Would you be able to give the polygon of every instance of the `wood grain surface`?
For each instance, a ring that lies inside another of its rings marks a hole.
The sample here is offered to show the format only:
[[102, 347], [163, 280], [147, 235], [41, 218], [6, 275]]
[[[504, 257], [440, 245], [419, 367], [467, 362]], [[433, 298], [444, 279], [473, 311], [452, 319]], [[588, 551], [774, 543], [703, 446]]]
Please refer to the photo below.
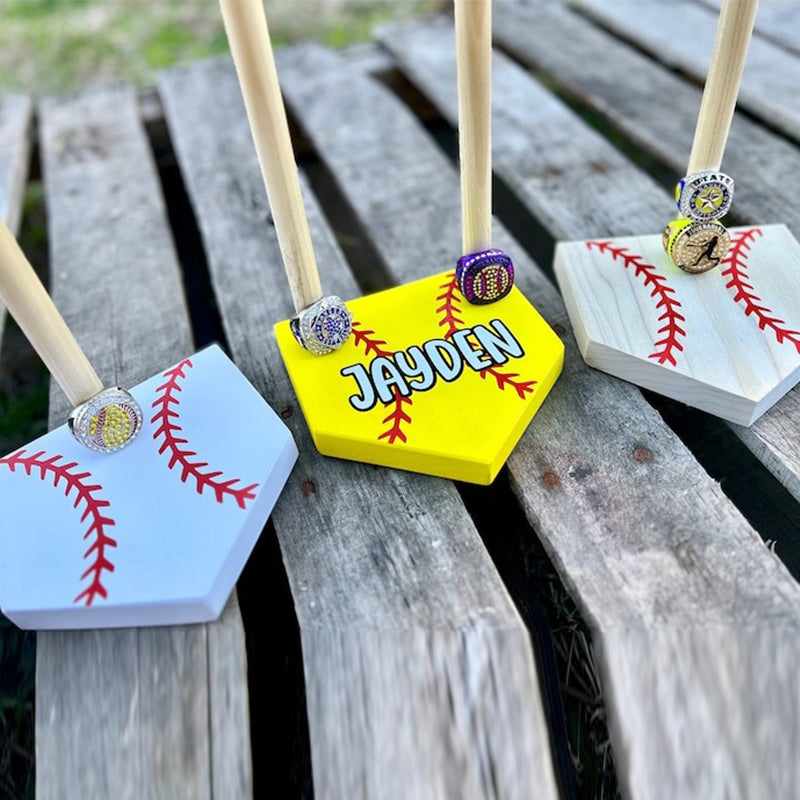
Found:
[[320, 280], [303, 203], [283, 101], [281, 95], [263, 3], [259, 0], [220, 0], [220, 6], [263, 177], [270, 202], [275, 227], [281, 247], [283, 260], [295, 307], [298, 312], [322, 298]]
[[[302, 640], [315, 798], [349, 798], [556, 798], [546, 727], [528, 635], [452, 483], [418, 475], [320, 457], [315, 450], [277, 350], [271, 325], [293, 313], [291, 297], [280, 270], [280, 256], [231, 63], [221, 59], [167, 72], [161, 75], [160, 90], [177, 154], [198, 219], [226, 334], [236, 361], [290, 426], [300, 449], [299, 463], [272, 515], [299, 619]], [[347, 299], [359, 292], [313, 195], [305, 193], [312, 237], [326, 288]]]
[[[712, 51], [718, 14], [708, 7], [695, 2], [639, 2], [635, 0], [567, 0], [571, 4], [598, 21], [618, 35], [631, 41], [670, 68], [681, 70], [702, 84], [705, 79]], [[800, 106], [797, 102], [797, 75], [800, 68], [800, 57], [762, 37], [752, 41], [739, 95], [739, 105], [763, 121], [796, 139], [800, 139]]]
[[[58, 798], [157, 800], [228, 798], [244, 800], [252, 795], [244, 635], [235, 594], [219, 621], [208, 625], [167, 628], [45, 633], [38, 635], [36, 689], [36, 790], [39, 800]], [[191, 353], [193, 348], [181, 281], [157, 174], [138, 113], [135, 92], [125, 84], [97, 88], [69, 98], [44, 100], [40, 106], [41, 155], [45, 183], [51, 259], [51, 290], [58, 305], [106, 384], [133, 385]], [[52, 389], [50, 425], [62, 424], [69, 409], [65, 396]]]
[[[622, 784], [631, 798], [754, 797], [777, 780], [768, 762], [775, 747], [791, 775], [797, 727], [766, 723], [756, 737], [743, 726], [722, 745], [727, 755], [709, 763], [707, 754], [721, 748], [715, 729], [703, 722], [703, 714], [723, 727], [732, 708], [740, 708], [747, 719], [762, 720], [764, 696], [757, 703], [738, 687], [718, 678], [708, 628], [720, 626], [747, 652], [751, 637], [789, 648], [800, 617], [800, 591], [787, 572], [635, 389], [585, 368], [569, 336], [565, 372], [509, 461], [511, 482], [529, 518], [594, 629]], [[455, 250], [458, 221], [454, 169], [398, 100], [376, 84], [333, 69], [334, 56], [309, 47], [286, 54], [285, 93], [301, 124], [334, 174], [395, 277], [400, 281], [445, 262]], [[631, 220], [596, 203], [598, 194], [620, 185], [630, 195], [623, 207], [644, 230], [668, 207], [657, 186], [524, 72], [494, 54], [494, 166], [551, 234], [571, 238], [620, 232]], [[451, 24], [446, 21], [388, 29], [381, 39], [397, 57], [401, 69], [454, 125], [457, 109]], [[493, 240], [516, 257], [519, 285], [551, 322], [564, 325], [564, 308], [551, 286], [498, 228]], [[648, 729], [626, 715], [632, 703], [651, 705], [664, 686], [674, 700], [663, 720]], [[800, 715], [795, 678], [777, 667], [769, 702], [777, 707], [792, 697], [794, 719]], [[348, 93], [349, 126], [335, 128], [326, 123], [333, 111], [327, 100]], [[326, 64], [324, 90], [314, 93], [306, 77]], [[688, 651], [686, 668], [677, 674], [673, 667], [676, 648]], [[394, 178], [391, 201], [377, 178], [388, 173]], [[627, 631], [648, 645], [623, 647]], [[731, 777], [720, 770], [722, 762], [742, 764]], [[757, 770], [748, 759], [757, 749], [765, 766]], [[602, 655], [611, 647], [621, 654], [611, 659]], [[416, 231], [412, 246], [402, 231]], [[703, 796], [702, 787], [722, 787]]]
[[[508, 5], [495, 19], [495, 31], [500, 43], [522, 61], [555, 77], [562, 88], [608, 119], [639, 146], [672, 169], [677, 182], [691, 145], [692, 127], [700, 102], [700, 91], [670, 71], [569, 10], [556, 6]], [[786, 223], [796, 238], [800, 237], [800, 183], [786, 179], [787, 175], [800, 174], [800, 152], [795, 146], [741, 114], [734, 115], [724, 166], [736, 180], [733, 213], [738, 220], [758, 225], [780, 221]], [[794, 390], [750, 428], [734, 427], [734, 431], [795, 498], [800, 499], [800, 392]], [[607, 184], [605, 196], [610, 206], [621, 201], [627, 184], [615, 182]], [[542, 35], [532, 39], [524, 33], [534, 24]], [[580, 67], [586, 60], [595, 66], [590, 73]], [[630, 226], [626, 234], [647, 229]], [[652, 214], [649, 225], [655, 226], [659, 219]], [[664, 198], [665, 215], [672, 214]], [[598, 235], [587, 230], [581, 237]], [[563, 238], [576, 238], [569, 232]]]
[[[581, 352], [589, 365], [740, 425], [750, 426], [800, 381], [800, 335], [791, 332], [800, 329], [800, 289], [794, 280], [800, 269], [800, 245], [783, 225], [731, 228], [731, 258], [701, 276], [680, 271], [666, 255], [659, 235], [559, 243], [554, 259], [554, 269], [572, 321]], [[740, 294], [750, 299], [735, 301]]]
[[687, 170], [688, 175], [707, 170], [719, 170], [722, 160], [730, 126], [737, 100], [759, 0], [726, 0], [721, 9], [709, 65], [704, 84], [703, 96]]
[[[755, 33], [780, 45], [800, 55], [800, 6], [792, 0], [761, 0], [756, 20]], [[721, 4], [721, 0], [701, 0], [706, 6], [718, 12]]]
[[491, 0], [456, 0], [454, 7], [457, 67], [457, 81], [459, 96], [459, 157], [461, 173], [462, 241], [463, 255], [487, 249], [491, 246], [492, 203], [491, 168], [491, 74], [492, 40], [491, 30], [492, 10]]
[[[292, 427], [302, 459], [273, 515], [302, 631], [316, 796], [320, 797], [551, 798], [556, 796], [536, 673], [525, 631], [452, 483], [321, 458], [315, 453], [275, 347], [270, 325], [293, 312], [231, 62], [222, 59], [164, 73], [160, 86], [180, 165], [199, 223], [227, 336], [237, 363]], [[781, 564], [635, 388], [586, 368], [577, 352], [562, 302], [539, 269], [500, 225], [492, 239], [515, 257], [519, 285], [564, 338], [568, 348], [565, 372], [510, 460], [508, 478], [524, 511], [593, 629], [618, 774], [626, 800], [750, 800], [794, 798], [800, 781], [799, 590]], [[243, 636], [235, 598], [218, 624], [193, 628], [40, 635], [37, 671], [38, 797], [249, 797], [251, 790]], [[42, 105], [42, 144], [57, 300], [104, 379], [134, 383], [191, 350], [186, 314], [157, 182], [131, 90], [117, 86]], [[279, 64], [290, 105], [306, 138], [370, 242], [379, 263], [359, 280], [402, 283], [456, 263], [460, 229], [458, 172], [406, 104], [363, 71], [376, 70], [395, 88], [408, 77], [428, 97], [413, 106], [456, 124], [455, 48], [451, 20], [388, 29], [382, 38], [390, 50], [340, 58], [314, 45], [288, 50]], [[710, 53], [716, 15], [698, 3], [632, 4], [580, 0], [581, 14], [550, 4], [501, 4], [495, 16], [496, 36], [506, 47], [613, 122], [631, 140], [679, 174], [689, 149], [701, 91], [587, 20], [589, 12], [663, 61], [701, 79]], [[542, 252], [555, 240], [656, 232], [674, 209], [669, 194], [547, 89], [507, 58], [495, 53], [494, 169], [536, 222]], [[741, 221], [798, 223], [797, 150], [749, 118], [736, 117], [725, 160], [737, 181], [735, 210]], [[755, 37], [746, 107], [797, 137], [794, 55]], [[800, 498], [799, 395], [794, 391], [749, 431], [738, 432], [765, 464]], [[326, 220], [305, 185], [312, 233], [325, 284], [346, 298], [359, 293]], [[51, 420], [62, 421], [67, 401], [54, 391]], [[682, 36], [669, 35], [668, 11], [678, 18]]]

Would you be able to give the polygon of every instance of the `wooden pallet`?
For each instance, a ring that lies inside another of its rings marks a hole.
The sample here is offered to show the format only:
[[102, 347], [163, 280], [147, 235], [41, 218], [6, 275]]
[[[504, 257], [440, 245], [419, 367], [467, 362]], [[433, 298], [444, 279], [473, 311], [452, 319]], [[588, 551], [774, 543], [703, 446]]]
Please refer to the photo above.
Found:
[[[514, 200], [509, 220], [526, 247], [497, 221], [493, 242], [515, 255], [519, 285], [568, 345], [564, 373], [499, 479], [527, 523], [524, 536], [541, 540], [592, 630], [620, 784], [627, 800], [792, 798], [800, 781], [799, 587], [780, 561], [641, 391], [584, 366], [548, 269], [553, 241], [659, 230], [672, 211], [668, 191], [617, 147], [632, 143], [659, 175], [680, 176], [699, 102], [699, 89], [668, 66], [696, 75], [696, 64], [654, 42], [651, 14], [615, 13], [616, 4], [581, 1], [579, 11], [554, 4], [499, 4], [496, 16], [494, 171]], [[323, 458], [313, 448], [274, 342], [272, 323], [290, 314], [291, 303], [233, 69], [225, 58], [166, 71], [158, 84], [163, 118], [197, 221], [225, 338], [235, 362], [291, 426], [302, 455], [272, 520], [292, 592], [302, 643], [314, 788], [316, 798], [552, 798], [570, 796], [569, 780], [554, 768], [553, 723], [531, 640], [458, 488], [447, 481]], [[452, 142], [456, 105], [453, 23], [445, 19], [386, 29], [375, 46], [340, 54], [309, 44], [281, 52], [278, 71], [308, 159], [318, 159], [334, 198], [304, 180], [313, 236], [326, 287], [346, 298], [452, 267], [460, 244], [457, 168], [426, 126]], [[38, 636], [36, 722], [38, 798], [245, 798], [253, 796], [249, 730], [244, 626], [234, 596], [219, 623], [185, 628], [46, 634]], [[38, 109], [38, 140], [47, 204], [53, 296], [104, 380], [131, 384], [193, 350], [190, 320], [164, 199], [136, 96], [130, 87], [117, 85], [43, 102]], [[741, 99], [753, 116], [736, 117], [726, 158], [737, 181], [737, 221], [756, 224], [781, 221], [800, 234], [798, 187], [785, 179], [800, 163], [789, 95], [755, 87]], [[796, 499], [800, 499], [797, 392], [792, 392], [749, 431], [733, 430]], [[13, 97], [0, 106], [0, 212], [18, 222], [29, 157], [30, 103]], [[753, 45], [796, 77], [800, 59], [772, 26]], [[346, 207], [368, 255], [346, 260], [335, 233], [336, 205]], [[684, 3], [700, 35], [714, 20], [708, 5]], [[591, 127], [553, 89], [604, 118], [603, 133]], [[53, 390], [50, 422], [62, 421], [67, 401]], [[782, 133], [761, 125], [763, 113]]]

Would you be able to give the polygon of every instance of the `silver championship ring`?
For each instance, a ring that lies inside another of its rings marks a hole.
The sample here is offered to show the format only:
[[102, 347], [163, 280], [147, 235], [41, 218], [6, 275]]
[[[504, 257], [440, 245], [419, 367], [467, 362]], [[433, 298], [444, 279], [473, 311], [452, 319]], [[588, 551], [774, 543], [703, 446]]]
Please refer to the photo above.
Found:
[[118, 451], [129, 445], [141, 429], [143, 418], [141, 408], [130, 393], [120, 388], [110, 388], [102, 391], [74, 409], [68, 419], [68, 427], [76, 439], [87, 448], [96, 452], [106, 454]]
[[317, 355], [323, 355], [338, 349], [350, 337], [352, 316], [343, 301], [338, 296], [327, 296], [301, 311], [290, 320], [290, 328], [295, 338], [302, 347]]
[[705, 222], [720, 219], [728, 213], [733, 199], [734, 181], [730, 176], [718, 171], [705, 171], [686, 176], [680, 181], [676, 187], [675, 197], [678, 210], [685, 217], [693, 221]]

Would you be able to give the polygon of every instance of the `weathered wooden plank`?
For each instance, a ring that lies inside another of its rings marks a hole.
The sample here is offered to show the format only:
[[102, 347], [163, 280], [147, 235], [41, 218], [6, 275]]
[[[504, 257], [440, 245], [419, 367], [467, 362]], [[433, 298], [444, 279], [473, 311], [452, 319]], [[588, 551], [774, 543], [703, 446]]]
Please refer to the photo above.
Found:
[[[36, 719], [37, 751], [37, 796], [42, 800], [53, 798], [246, 798], [251, 796], [249, 737], [243, 627], [234, 595], [221, 619], [215, 624], [169, 628], [43, 633], [38, 637]], [[41, 154], [46, 189], [54, 299], [107, 385], [132, 385], [175, 362], [193, 349], [178, 267], [155, 169], [131, 87], [120, 85], [94, 89], [74, 97], [43, 100], [40, 111]], [[50, 424], [62, 424], [68, 409], [66, 398], [54, 386], [51, 397]], [[223, 778], [234, 775], [237, 782], [222, 786]]]
[[[702, 83], [705, 78], [712, 50], [718, 16], [712, 9], [693, 2], [642, 2], [638, 0], [567, 0], [572, 4], [616, 33], [631, 40], [667, 66], [682, 70]], [[739, 94], [739, 105], [769, 124], [796, 139], [800, 138], [800, 105], [797, 101], [796, 77], [800, 68], [800, 57], [760, 37], [754, 37], [751, 44]]]
[[[683, 175], [688, 159], [701, 98], [700, 90], [574, 12], [557, 4], [539, 5], [504, 5], [495, 20], [495, 36], [499, 43], [523, 63], [552, 75], [559, 85], [611, 121], [632, 140], [674, 170], [676, 182]], [[736, 180], [734, 212], [739, 220], [752, 223], [785, 222], [800, 234], [800, 186], [784, 177], [800, 171], [800, 151], [793, 145], [741, 114], [736, 114], [732, 124], [723, 166]], [[534, 28], [538, 35], [532, 39], [530, 33]], [[587, 62], [592, 64], [592, 70], [584, 69]]]
[[[227, 336], [236, 361], [291, 426], [300, 450], [300, 461], [273, 513], [301, 629], [315, 794], [316, 798], [554, 798], [556, 794], [545, 725], [528, 636], [453, 485], [446, 481], [321, 457], [315, 451], [278, 353], [271, 326], [293, 310], [232, 64], [225, 59], [168, 71], [161, 76], [160, 89], [175, 147], [198, 218]], [[306, 190], [311, 229], [326, 291], [350, 298], [359, 292], [316, 202]]]
[[[33, 108], [31, 100], [25, 95], [9, 95], [0, 100], [0, 214], [11, 231], [16, 234], [20, 226], [25, 189], [30, 161], [31, 131]], [[5, 307], [0, 303], [0, 343], [2, 343], [5, 315]]]
[[[800, 6], [793, 0], [762, 0], [759, 5], [755, 26], [755, 33], [773, 41], [794, 52], [800, 54]], [[716, 12], [720, 10], [721, 0], [699, 0]]]
[[[504, 47], [524, 62], [553, 76], [560, 85], [606, 117], [629, 137], [675, 171], [676, 179], [680, 176], [691, 147], [694, 123], [700, 103], [700, 91], [568, 9], [552, 6], [505, 6], [495, 21], [495, 34]], [[800, 239], [800, 183], [785, 178], [800, 173], [800, 150], [744, 116], [736, 114], [731, 129], [723, 167], [736, 178], [734, 212], [740, 220], [757, 224], [784, 221]], [[751, 428], [732, 426], [735, 432], [796, 498], [800, 499], [800, 391], [794, 390]], [[612, 206], [627, 188], [624, 184], [609, 185], [604, 195]], [[589, 72], [581, 66], [586, 63], [594, 65]], [[534, 28], [539, 32], [535, 38], [529, 34]], [[638, 232], [631, 226], [627, 233]]]
[[33, 108], [31, 100], [25, 95], [9, 95], [0, 100], [0, 213], [10, 230], [14, 233], [18, 230], [21, 218], [25, 186], [29, 168], [31, 141], [31, 131]]
[[[797, 776], [788, 754], [798, 747], [798, 728], [781, 721], [800, 718], [795, 676], [773, 664], [753, 663], [752, 669], [776, 670], [757, 700], [727, 679], [707, 632], [711, 625], [726, 630], [738, 652], [748, 653], [752, 636], [763, 636], [789, 656], [796, 653], [795, 633], [800, 625], [800, 588], [635, 388], [586, 368], [567, 333], [568, 350], [564, 373], [509, 461], [511, 482], [528, 516], [594, 628], [622, 781], [630, 798], [758, 797], [760, 789], [779, 785], [772, 766], [773, 747], [788, 775]], [[285, 52], [280, 58], [286, 95], [308, 137], [328, 165], [395, 280], [407, 281], [454, 261], [459, 247], [459, 197], [456, 171], [399, 101], [377, 83], [354, 73], [328, 52], [310, 47]], [[589, 192], [599, 165], [606, 176], [604, 187], [617, 181], [633, 195], [625, 208], [643, 224], [661, 210], [656, 188], [598, 136], [587, 131], [579, 119], [507, 60], [495, 57], [494, 151], [497, 170], [511, 170], [512, 157], [526, 202], [535, 195], [549, 228], [606, 234], [623, 223], [597, 204], [574, 198], [588, 218], [578, 215], [558, 186], [568, 175], [573, 196]], [[384, 38], [409, 74], [452, 122], [456, 112], [454, 45], [450, 21], [388, 30]], [[519, 284], [552, 324], [567, 325], [563, 305], [552, 286], [499, 225], [493, 243], [514, 253]], [[627, 712], [638, 703], [658, 708], [664, 719], [646, 731]], [[738, 726], [723, 743], [718, 737], [734, 710], [759, 729]], [[715, 786], [719, 763], [732, 764], [730, 776]], [[675, 652], [687, 652], [685, 668], [675, 670]], [[764, 713], [765, 706], [782, 710], [773, 719]]]
[[341, 51], [342, 57], [347, 60], [350, 64], [364, 72], [372, 74], [379, 74], [391, 71], [394, 66], [394, 62], [387, 52], [375, 42], [363, 42], [351, 46]]

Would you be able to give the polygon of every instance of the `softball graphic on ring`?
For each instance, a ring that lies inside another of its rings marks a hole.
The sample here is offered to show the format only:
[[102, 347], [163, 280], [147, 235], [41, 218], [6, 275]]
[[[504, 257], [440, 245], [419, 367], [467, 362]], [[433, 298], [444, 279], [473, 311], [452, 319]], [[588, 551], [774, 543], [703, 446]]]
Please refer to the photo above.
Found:
[[458, 260], [456, 270], [456, 281], [460, 291], [467, 301], [476, 305], [490, 304], [505, 297], [510, 291], [514, 282], [514, 269], [512, 260], [504, 251], [497, 249], [490, 249], [463, 256]]
[[698, 222], [687, 219], [671, 221], [662, 233], [662, 243], [673, 262], [682, 270], [689, 273], [701, 273], [717, 267], [727, 254], [730, 246], [730, 235], [727, 229], [717, 221]]
[[680, 181], [676, 187], [675, 195], [678, 210], [684, 216], [693, 221], [708, 221], [720, 219], [728, 213], [733, 197], [734, 182], [731, 177], [721, 172], [705, 171], [687, 176]]
[[141, 429], [143, 418], [142, 412], [138, 404], [131, 394], [123, 389], [117, 387], [104, 390], [77, 407], [68, 418], [68, 427], [77, 440], [87, 448], [96, 452], [108, 454], [121, 450], [130, 444]]

